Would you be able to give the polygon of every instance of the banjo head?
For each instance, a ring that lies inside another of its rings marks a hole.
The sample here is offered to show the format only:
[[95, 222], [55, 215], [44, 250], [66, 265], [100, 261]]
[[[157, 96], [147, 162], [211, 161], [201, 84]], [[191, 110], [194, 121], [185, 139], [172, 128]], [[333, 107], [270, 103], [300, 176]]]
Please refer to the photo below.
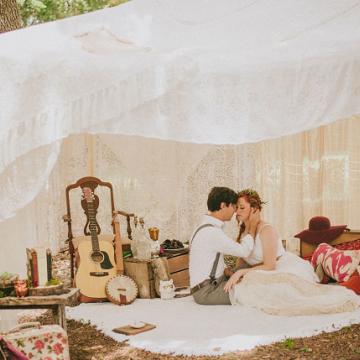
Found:
[[127, 276], [123, 275], [117, 275], [108, 280], [106, 284], [105, 289], [108, 300], [115, 304], [122, 305], [126, 305], [132, 303], [136, 298], [138, 294], [138, 288], [134, 280]]

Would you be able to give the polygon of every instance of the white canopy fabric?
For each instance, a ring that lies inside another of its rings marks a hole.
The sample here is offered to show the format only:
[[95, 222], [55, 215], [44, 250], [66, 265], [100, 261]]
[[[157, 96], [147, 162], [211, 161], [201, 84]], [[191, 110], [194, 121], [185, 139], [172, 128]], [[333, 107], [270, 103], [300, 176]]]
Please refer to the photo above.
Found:
[[[360, 112], [359, 92], [360, 86], [360, 2], [355, 0], [337, 1], [298, 1], [210, 0], [192, 1], [136, 0], [121, 6], [82, 16], [7, 33], [0, 37], [0, 125], [0, 183], [4, 192], [9, 195], [9, 177], [13, 177], [13, 163], [20, 160], [30, 165], [29, 173], [36, 174], [37, 184], [43, 184], [56, 160], [58, 152], [58, 141], [69, 135], [84, 132], [135, 135], [176, 141], [219, 144], [241, 144], [294, 133], [334, 121]], [[1, 219], [9, 216], [35, 196], [37, 186], [32, 182], [33, 191], [21, 201], [12, 195], [5, 208], [0, 211]], [[26, 154], [40, 147], [46, 166], [35, 167], [26, 160]]]
[[[0, 211], [0, 219], [8, 218], [35, 197], [56, 162], [60, 141], [69, 135], [87, 132], [132, 135], [186, 142], [217, 144], [241, 144], [295, 133], [360, 113], [360, 2], [356, 0], [333, 1], [277, 0], [258, 1], [254, 0], [200, 0], [195, 2], [190, 0], [135, 0], [118, 7], [0, 35], [0, 187], [6, 199], [5, 205]], [[20, 199], [14, 177], [23, 184], [28, 183], [30, 191]], [[33, 162], [35, 148], [41, 161]]]
[[[63, 146], [70, 137], [73, 151], [78, 143], [75, 136], [85, 133], [99, 134], [97, 146], [105, 159], [105, 146], [121, 149], [123, 155], [130, 158], [113, 163], [117, 166], [126, 164], [135, 172], [136, 165], [126, 149], [126, 143], [132, 148], [132, 154], [140, 154], [134, 143], [134, 135], [182, 143], [170, 147], [175, 163], [165, 158], [170, 148], [154, 142], [152, 146], [162, 152], [164, 159], [158, 158], [160, 166], [168, 166], [160, 172], [148, 168], [160, 194], [166, 180], [166, 170], [173, 166], [173, 179], [167, 190], [169, 194], [178, 191], [176, 202], [184, 201], [184, 183], [181, 177], [185, 172], [190, 179], [194, 164], [202, 169], [201, 161], [208, 164], [212, 157], [200, 160], [210, 147], [196, 147], [186, 143], [211, 144], [243, 144], [296, 133], [360, 113], [360, 0], [295, 0], [222, 0], [134, 0], [121, 6], [55, 22], [40, 25], [0, 35], [0, 215], [1, 238], [16, 237], [10, 229], [16, 228], [19, 237], [24, 238], [20, 224], [29, 229], [36, 226], [31, 239], [40, 228], [46, 238], [54, 223], [40, 224], [41, 217], [25, 206], [55, 186], [62, 191], [68, 183], [88, 174], [78, 153], [78, 167], [60, 162], [70, 158]], [[211, 173], [204, 171], [204, 183], [193, 183], [194, 190], [203, 192], [201, 202], [208, 191], [207, 187], [218, 179], [214, 170], [211, 181], [205, 179]], [[99, 166], [99, 177], [115, 181], [117, 177], [112, 167]], [[185, 215], [169, 213], [169, 217], [164, 220], [169, 226]], [[66, 166], [68, 170], [63, 182], [55, 178]], [[219, 164], [215, 165], [234, 176], [235, 171]], [[213, 152], [221, 155], [224, 148], [215, 147]], [[188, 197], [187, 205], [193, 206], [196, 201]], [[154, 186], [138, 187], [149, 192]], [[152, 158], [143, 150], [144, 159]], [[120, 140], [113, 139], [112, 135], [121, 135]], [[57, 203], [58, 209], [64, 209], [64, 204]], [[242, 148], [239, 156], [247, 157]], [[186, 161], [178, 160], [185, 153]]]

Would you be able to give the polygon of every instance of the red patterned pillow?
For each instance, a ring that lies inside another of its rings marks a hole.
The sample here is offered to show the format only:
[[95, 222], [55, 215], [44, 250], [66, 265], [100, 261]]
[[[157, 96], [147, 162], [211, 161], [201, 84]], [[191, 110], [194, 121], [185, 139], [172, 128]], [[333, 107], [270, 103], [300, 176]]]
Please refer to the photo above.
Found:
[[348, 280], [351, 276], [357, 269], [360, 263], [360, 250], [340, 250], [333, 247], [325, 243], [321, 243], [323, 244], [319, 244], [312, 256], [311, 263], [315, 270], [319, 264], [322, 266], [324, 273], [338, 282], [343, 282]]
[[315, 272], [317, 275], [321, 284], [328, 284], [332, 279], [326, 274], [325, 273], [323, 269], [321, 264], [318, 264], [315, 270]]

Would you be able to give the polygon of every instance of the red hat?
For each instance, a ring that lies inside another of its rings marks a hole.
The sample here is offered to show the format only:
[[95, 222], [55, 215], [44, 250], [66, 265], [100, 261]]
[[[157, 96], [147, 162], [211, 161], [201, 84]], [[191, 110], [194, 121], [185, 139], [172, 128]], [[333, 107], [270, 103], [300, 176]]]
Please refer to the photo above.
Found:
[[309, 230], [305, 230], [293, 236], [301, 239], [300, 240], [304, 241], [311, 244], [317, 245], [323, 242], [327, 243], [336, 238], [340, 235], [347, 229], [347, 225], [331, 226], [330, 221], [327, 217], [321, 216], [317, 216], [310, 219], [309, 224]]

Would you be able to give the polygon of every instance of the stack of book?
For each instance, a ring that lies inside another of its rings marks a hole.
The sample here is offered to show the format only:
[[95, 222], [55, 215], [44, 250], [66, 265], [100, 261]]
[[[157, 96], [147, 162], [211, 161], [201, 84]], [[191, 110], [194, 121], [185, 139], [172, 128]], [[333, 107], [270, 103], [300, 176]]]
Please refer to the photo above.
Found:
[[47, 282], [52, 279], [52, 258], [50, 249], [39, 247], [32, 248], [26, 248], [27, 258], [27, 270], [29, 282], [31, 287], [45, 286]]

